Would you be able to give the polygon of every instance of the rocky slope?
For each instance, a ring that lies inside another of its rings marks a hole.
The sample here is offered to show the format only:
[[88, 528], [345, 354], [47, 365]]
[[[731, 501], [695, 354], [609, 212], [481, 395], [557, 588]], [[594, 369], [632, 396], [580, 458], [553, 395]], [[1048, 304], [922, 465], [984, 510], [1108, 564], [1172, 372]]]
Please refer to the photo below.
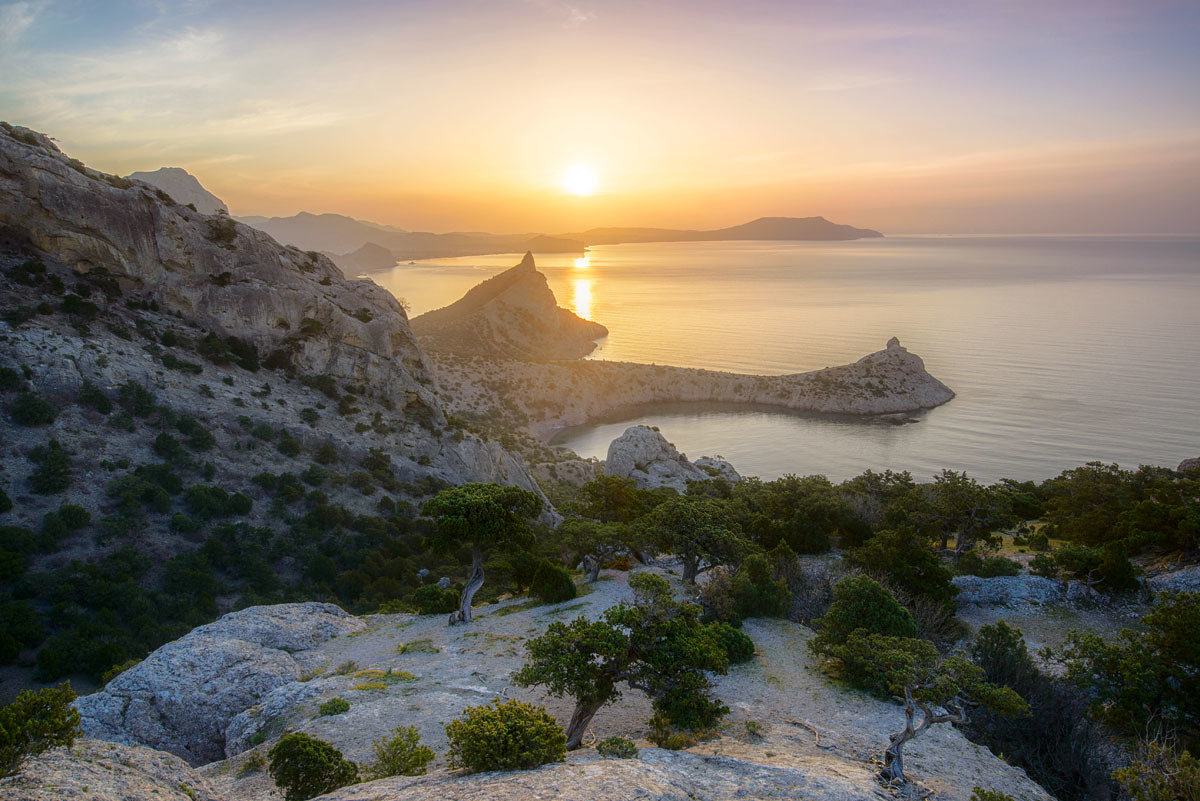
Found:
[[955, 393], [926, 370], [923, 361], [891, 338], [884, 349], [868, 355], [851, 364], [803, 373], [777, 376], [750, 375], [686, 368], [593, 360], [539, 364], [433, 354], [440, 395], [449, 413], [468, 418], [503, 418], [511, 427], [524, 428], [537, 437], [548, 438], [557, 430], [656, 403], [683, 402], [730, 403], [807, 412], [862, 415], [895, 415], [935, 407], [952, 399]]
[[449, 306], [422, 314], [412, 320], [412, 327], [427, 349], [464, 355], [517, 359], [570, 359], [585, 355], [595, 348], [594, 341], [608, 333], [606, 328], [558, 306], [544, 275], [537, 271], [532, 253], [527, 252], [520, 264], [485, 281], [473, 288], [462, 298]]
[[174, 167], [163, 167], [154, 171], [135, 172], [128, 175], [128, 179], [146, 183], [167, 193], [176, 203], [194, 206], [195, 210], [203, 214], [228, 213], [228, 206], [219, 198], [203, 187], [199, 180], [182, 168]]
[[[596, 716], [594, 737], [621, 735], [639, 741], [640, 760], [600, 760], [590, 747], [571, 755], [566, 763], [522, 773], [464, 776], [444, 771], [444, 724], [465, 708], [501, 695], [544, 703], [562, 721], [570, 715], [570, 704], [535, 690], [510, 687], [509, 675], [523, 663], [522, 642], [556, 620], [595, 615], [628, 596], [627, 574], [608, 570], [580, 599], [541, 607], [517, 598], [479, 609], [471, 626], [447, 628], [443, 616], [379, 615], [366, 618], [362, 630], [327, 639], [328, 624], [317, 620], [310, 635], [293, 630], [302, 645], [316, 644], [295, 652], [294, 680], [279, 684], [273, 663], [245, 662], [243, 681], [250, 681], [260, 665], [275, 689], [263, 691], [230, 721], [227, 708], [199, 705], [191, 724], [212, 731], [224, 725], [226, 757], [199, 770], [223, 798], [250, 801], [279, 797], [257, 760], [284, 731], [303, 731], [333, 743], [352, 760], [370, 761], [372, 741], [396, 726], [413, 724], [440, 755], [431, 776], [415, 778], [398, 777], [335, 791], [327, 799], [394, 801], [429, 797], [498, 800], [650, 797], [668, 799], [799, 798], [826, 801], [888, 797], [875, 781], [873, 761], [888, 733], [903, 721], [898, 706], [833, 686], [817, 669], [805, 645], [812, 631], [783, 620], [746, 620], [745, 631], [756, 642], [756, 657], [715, 680], [715, 691], [733, 710], [720, 729], [722, 737], [676, 753], [649, 747], [644, 739], [649, 706], [639, 692], [631, 692]], [[950, 801], [967, 801], [975, 785], [1006, 792], [1026, 801], [1048, 801], [1048, 796], [1027, 777], [949, 727], [939, 726], [912, 747], [910, 772], [923, 787]], [[207, 688], [228, 674], [221, 662], [189, 654], [230, 623], [228, 618], [165, 647], [146, 661], [158, 675], [172, 668], [178, 686]], [[349, 712], [319, 716], [316, 706], [337, 695], [350, 702]], [[264, 607], [243, 614], [302, 621], [290, 607]], [[102, 706], [84, 697], [79, 703], [95, 732], [94, 709]], [[675, 580], [677, 565], [665, 560], [653, 569]]]

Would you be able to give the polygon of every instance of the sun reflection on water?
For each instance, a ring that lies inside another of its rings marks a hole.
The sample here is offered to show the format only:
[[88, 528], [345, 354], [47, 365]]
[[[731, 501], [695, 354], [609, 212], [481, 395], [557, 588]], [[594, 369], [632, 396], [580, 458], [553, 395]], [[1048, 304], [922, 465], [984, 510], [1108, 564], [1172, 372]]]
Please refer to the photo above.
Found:
[[592, 302], [592, 279], [575, 279], [573, 283], [574, 289], [572, 304], [574, 312], [579, 316], [586, 319], [590, 319]]
[[575, 258], [574, 265], [576, 269], [588, 269], [590, 265], [590, 258], [586, 255], [581, 257]]

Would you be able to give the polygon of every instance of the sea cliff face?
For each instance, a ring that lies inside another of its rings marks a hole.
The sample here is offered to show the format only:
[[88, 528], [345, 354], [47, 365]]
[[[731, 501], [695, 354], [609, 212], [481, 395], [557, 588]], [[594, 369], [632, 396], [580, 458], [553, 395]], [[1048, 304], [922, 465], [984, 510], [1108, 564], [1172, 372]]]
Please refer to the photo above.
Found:
[[526, 253], [520, 264], [479, 284], [458, 301], [446, 307], [420, 315], [411, 322], [426, 349], [463, 355], [516, 359], [571, 359], [585, 355], [595, 348], [595, 340], [609, 333], [604, 326], [582, 318], [558, 306], [544, 275], [536, 270], [532, 253]]

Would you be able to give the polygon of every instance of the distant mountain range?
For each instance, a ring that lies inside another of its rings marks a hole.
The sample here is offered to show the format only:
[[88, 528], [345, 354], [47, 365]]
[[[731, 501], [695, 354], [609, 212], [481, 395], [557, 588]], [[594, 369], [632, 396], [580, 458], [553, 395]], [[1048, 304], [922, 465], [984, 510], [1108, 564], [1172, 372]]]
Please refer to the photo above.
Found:
[[[396, 261], [531, 251], [535, 253], [582, 253], [587, 246], [626, 243], [755, 240], [794, 241], [835, 241], [884, 236], [878, 231], [830, 222], [822, 217], [765, 217], [740, 225], [714, 230], [696, 230], [630, 227], [594, 228], [583, 232], [549, 235], [537, 233], [497, 234], [482, 232], [456, 232], [441, 234], [410, 231], [337, 214], [301, 212], [289, 217], [240, 216], [237, 220], [265, 232], [282, 243], [327, 254], [348, 274], [383, 269]], [[180, 168], [163, 168], [154, 172], [133, 173], [129, 176], [161, 188], [182, 204], [193, 203], [200, 212], [212, 213], [227, 206], [204, 188], [195, 178]]]
[[693, 230], [646, 228], [595, 228], [580, 233], [564, 234], [563, 238], [581, 240], [589, 245], [659, 242], [766, 240], [832, 241], [882, 237], [881, 232], [830, 222], [821, 216], [800, 218], [788, 217], [763, 217], [744, 224], [715, 230]]

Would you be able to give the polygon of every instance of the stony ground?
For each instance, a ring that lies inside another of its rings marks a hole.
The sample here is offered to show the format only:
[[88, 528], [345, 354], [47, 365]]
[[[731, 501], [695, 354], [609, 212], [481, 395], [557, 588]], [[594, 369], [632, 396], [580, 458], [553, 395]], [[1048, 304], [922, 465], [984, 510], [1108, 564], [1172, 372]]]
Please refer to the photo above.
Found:
[[[336, 744], [351, 760], [370, 762], [372, 741], [394, 727], [413, 725], [439, 754], [434, 775], [419, 779], [398, 778], [334, 793], [335, 799], [408, 799], [438, 795], [452, 799], [599, 798], [876, 798], [873, 763], [889, 733], [903, 722], [897, 705], [832, 685], [816, 667], [806, 647], [811, 630], [784, 620], [750, 620], [744, 629], [757, 644], [756, 659], [715, 680], [715, 691], [732, 710], [721, 727], [721, 737], [678, 754], [647, 747], [645, 722], [651, 710], [641, 693], [630, 692], [598, 715], [587, 742], [613, 735], [628, 736], [644, 748], [642, 762], [599, 761], [591, 748], [571, 755], [566, 765], [549, 767], [537, 773], [462, 777], [444, 772], [445, 724], [467, 706], [480, 704], [500, 695], [543, 703], [564, 723], [571, 713], [570, 703], [509, 685], [509, 675], [523, 663], [523, 640], [542, 631], [549, 622], [583, 614], [591, 616], [628, 597], [627, 574], [607, 571], [586, 596], [556, 605], [536, 605], [518, 598], [480, 609], [472, 625], [448, 628], [442, 616], [381, 615], [368, 617], [366, 631], [334, 639], [297, 656], [313, 679], [284, 687], [230, 727], [229, 759], [202, 767], [199, 772], [231, 798], [254, 800], [279, 797], [267, 775], [248, 769], [282, 731], [303, 731]], [[1048, 798], [1033, 781], [949, 727], [941, 727], [910, 746], [911, 774], [940, 798], [968, 800], [974, 785], [1000, 789], [1026, 801]], [[320, 717], [317, 704], [338, 695], [352, 704], [348, 713]], [[265, 742], [252, 747], [253, 731], [265, 731]]]

